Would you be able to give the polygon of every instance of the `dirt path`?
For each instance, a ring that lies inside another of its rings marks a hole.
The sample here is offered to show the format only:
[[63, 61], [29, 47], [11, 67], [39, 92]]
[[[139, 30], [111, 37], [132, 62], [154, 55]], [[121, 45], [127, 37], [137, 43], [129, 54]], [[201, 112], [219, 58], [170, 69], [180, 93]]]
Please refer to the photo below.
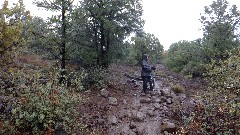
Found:
[[[95, 108], [93, 107], [88, 111], [95, 114], [91, 116], [86, 116], [88, 120], [88, 123], [91, 123], [89, 128], [94, 128], [100, 131], [104, 134], [115, 135], [157, 135], [161, 134], [165, 131], [172, 132], [176, 131], [179, 126], [180, 122], [173, 118], [173, 110], [180, 105], [189, 106], [194, 106], [195, 101], [191, 96], [193, 92], [197, 90], [202, 88], [201, 82], [190, 80], [186, 80], [181, 76], [177, 74], [172, 73], [166, 70], [162, 65], [158, 65], [156, 75], [156, 84], [155, 91], [144, 94], [142, 92], [142, 82], [139, 81], [135, 83], [130, 80], [125, 79], [124, 86], [128, 89], [123, 92], [118, 90], [116, 90], [107, 88], [90, 97], [91, 101], [90, 106], [95, 106]], [[172, 84], [179, 84], [186, 89], [183, 93], [174, 93], [172, 89]], [[119, 71], [118, 75], [123, 74], [125, 71]], [[137, 68], [133, 70], [138, 71]]]

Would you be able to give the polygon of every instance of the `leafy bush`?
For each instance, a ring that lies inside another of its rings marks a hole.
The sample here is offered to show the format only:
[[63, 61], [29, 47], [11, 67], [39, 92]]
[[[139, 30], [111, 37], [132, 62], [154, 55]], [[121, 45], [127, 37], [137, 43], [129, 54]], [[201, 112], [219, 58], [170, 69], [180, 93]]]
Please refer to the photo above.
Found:
[[[69, 133], [74, 133], [80, 125], [76, 121], [79, 114], [77, 111], [77, 106], [81, 101], [82, 98], [77, 94], [68, 90], [64, 85], [59, 85], [56, 73], [51, 71], [49, 74], [49, 78], [45, 84], [40, 81], [42, 76], [41, 72], [36, 72], [29, 74], [27, 74], [21, 71], [15, 72], [17, 73], [11, 72], [1, 73], [1, 78], [0, 78], [1, 86], [1, 95], [7, 97], [8, 100], [2, 100], [1, 102], [11, 107], [10, 108], [8, 113], [5, 111], [1, 116], [4, 122], [4, 125], [0, 131], [1, 134], [17, 134], [21, 133], [42, 134], [50, 133], [51, 135], [57, 129], [62, 128]], [[3, 109], [7, 110], [6, 108]]]
[[18, 53], [18, 49], [24, 45], [25, 43], [24, 39], [21, 39], [21, 35], [23, 27], [19, 19], [21, 17], [19, 13], [18, 14], [18, 10], [20, 10], [20, 7], [17, 5], [13, 8], [12, 9], [8, 8], [8, 2], [6, 1], [4, 1], [4, 3], [0, 9], [0, 17], [1, 15], [0, 22], [0, 66], [4, 66], [12, 62], [13, 58], [15, 58], [16, 54]]
[[[196, 130], [200, 131], [204, 134], [238, 134], [240, 127], [240, 68], [240, 50], [239, 48], [228, 54], [232, 57], [224, 61], [213, 61], [213, 64], [209, 65], [210, 69], [208, 74], [209, 76], [208, 81], [210, 82], [209, 87], [207, 93], [205, 91], [199, 95], [201, 101], [203, 101], [203, 104], [197, 108], [189, 123], [186, 127], [189, 132], [196, 132]], [[192, 124], [197, 122], [198, 128], [194, 129], [190, 127], [195, 124]]]
[[184, 93], [185, 91], [184, 87], [179, 84], [173, 85], [172, 83], [171, 88], [175, 93]]
[[109, 76], [106, 70], [101, 68], [97, 68], [93, 67], [94, 68], [90, 68], [85, 71], [85, 76], [83, 77], [82, 84], [85, 90], [94, 89], [100, 89], [106, 87], [108, 82], [108, 76]]
[[182, 41], [172, 44], [169, 49], [166, 57], [164, 60], [165, 65], [173, 71], [176, 72], [180, 72], [184, 74], [185, 75], [190, 75], [193, 77], [201, 77], [205, 71], [204, 65], [205, 63], [203, 57], [203, 50], [198, 40], [190, 42], [188, 41]]

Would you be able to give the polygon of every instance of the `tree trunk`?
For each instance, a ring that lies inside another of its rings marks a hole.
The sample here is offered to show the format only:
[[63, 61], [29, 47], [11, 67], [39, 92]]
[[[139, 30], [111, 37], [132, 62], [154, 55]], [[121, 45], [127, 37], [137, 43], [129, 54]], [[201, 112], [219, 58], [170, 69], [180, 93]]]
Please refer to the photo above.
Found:
[[100, 38], [101, 52], [101, 62], [100, 66], [104, 68], [107, 68], [106, 63], [106, 54], [107, 50], [105, 40], [105, 36], [103, 23], [101, 23], [100, 28], [101, 40]]
[[65, 11], [66, 13], [65, 4], [65, 0], [62, 0], [62, 35], [61, 39], [62, 37], [61, 42], [62, 40], [61, 47], [61, 53], [60, 51], [61, 59], [61, 74], [60, 83], [63, 83], [66, 78], [65, 79], [66, 69], [66, 26]]

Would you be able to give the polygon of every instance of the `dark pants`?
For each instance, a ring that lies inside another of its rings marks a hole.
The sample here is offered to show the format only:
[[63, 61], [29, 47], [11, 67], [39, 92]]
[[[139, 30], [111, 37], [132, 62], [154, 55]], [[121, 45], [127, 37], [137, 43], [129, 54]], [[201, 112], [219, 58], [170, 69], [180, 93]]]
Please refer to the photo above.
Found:
[[151, 77], [149, 76], [142, 76], [143, 84], [143, 92], [146, 93], [147, 92], [148, 82], [150, 86], [150, 90], [154, 89], [153, 88], [153, 86], [151, 82]]

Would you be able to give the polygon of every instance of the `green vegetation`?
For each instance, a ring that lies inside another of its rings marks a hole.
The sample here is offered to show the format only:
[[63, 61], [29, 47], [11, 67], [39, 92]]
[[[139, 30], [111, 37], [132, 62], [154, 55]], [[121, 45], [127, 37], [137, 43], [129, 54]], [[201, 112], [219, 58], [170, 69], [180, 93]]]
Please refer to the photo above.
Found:
[[[142, 8], [141, 1], [137, 0], [117, 1], [114, 0], [110, 1], [89, 0], [79, 1], [79, 6], [74, 6], [71, 0], [64, 0], [51, 2], [46, 0], [38, 0], [34, 3], [39, 7], [55, 12], [53, 16], [45, 20], [36, 16], [31, 16], [30, 12], [26, 10], [22, 0], [17, 3], [11, 8], [8, 7], [8, 0], [5, 0], [0, 10], [0, 65], [1, 69], [0, 74], [0, 90], [1, 94], [0, 107], [1, 113], [0, 130], [0, 134], [54, 134], [55, 131], [61, 129], [66, 132], [71, 134], [80, 132], [83, 127], [78, 119], [80, 114], [77, 109], [83, 101], [80, 92], [84, 90], [98, 90], [108, 86], [109, 78], [108, 67], [111, 63], [118, 62], [132, 64], [136, 64], [141, 56], [136, 57], [134, 50], [139, 46], [126, 40], [130, 36], [139, 33], [144, 33], [142, 29], [144, 22], [141, 17], [143, 12]], [[36, 53], [51, 63], [52, 69], [40, 62], [37, 66], [32, 63], [26, 63], [24, 59], [20, 59], [23, 55], [34, 56], [30, 53]], [[150, 51], [152, 46], [157, 45], [154, 50], [158, 52], [159, 57], [163, 47], [155, 36], [148, 34], [144, 45], [149, 47], [145, 51]], [[75, 64], [79, 68], [70, 68]], [[162, 48], [158, 51], [156, 47]]]
[[227, 60], [221, 61], [217, 63], [213, 63], [209, 65], [210, 69], [208, 75], [208, 80], [210, 81], [208, 91], [199, 93], [200, 100], [204, 102], [198, 105], [192, 116], [188, 118], [189, 120], [187, 125], [185, 125], [186, 129], [185, 130], [193, 134], [200, 131], [204, 134], [214, 133], [221, 134], [238, 134], [240, 126], [239, 119], [240, 121], [240, 69], [240, 48], [234, 49], [235, 50], [228, 54], [231, 55]]
[[[73, 5], [73, 0], [58, 0], [52, 1], [42, 0], [38, 0], [34, 3], [43, 9], [54, 11], [56, 14], [46, 20], [36, 16], [31, 16], [30, 12], [26, 10], [21, 0], [11, 8], [8, 7], [8, 1], [6, 0], [0, 9], [0, 99], [0, 134], [53, 134], [56, 130], [61, 129], [70, 134], [81, 132], [84, 126], [79, 123], [78, 119], [81, 114], [77, 110], [83, 101], [83, 97], [80, 96], [83, 90], [98, 90], [109, 86], [112, 80], [109, 73], [108, 66], [114, 63], [120, 64], [135, 65], [139, 64], [143, 54], [146, 53], [150, 55], [150, 60], [155, 64], [162, 61], [171, 70], [193, 78], [198, 77], [206, 79], [208, 83], [208, 90], [200, 92], [199, 98], [202, 102], [194, 111], [185, 124], [184, 130], [190, 134], [194, 134], [200, 132], [204, 134], [212, 133], [223, 134], [236, 134], [240, 128], [240, 93], [240, 79], [240, 40], [239, 35], [240, 19], [240, 12], [235, 5], [231, 6], [224, 0], [219, 0], [215, 1], [210, 5], [205, 7], [205, 11], [200, 20], [203, 26], [203, 38], [192, 41], [180, 41], [172, 44], [168, 50], [163, 52], [163, 47], [157, 37], [152, 34], [143, 31], [144, 21], [141, 17], [143, 13], [141, 0], [80, 0], [78, 6]], [[30, 66], [19, 60], [19, 57], [33, 52], [54, 63], [52, 69], [45, 66]], [[171, 85], [172, 90], [178, 93], [182, 93], [186, 90], [179, 84]], [[160, 71], [156, 71], [157, 76], [165, 78], [167, 74]], [[120, 90], [124, 90], [126, 86], [115, 88]], [[70, 66], [78, 66], [73, 68]]]
[[185, 88], [179, 84], [171, 84], [171, 88], [174, 92], [175, 93], [184, 93], [185, 92]]
[[[183, 119], [185, 123], [184, 127], [182, 131], [192, 134], [196, 134], [200, 132], [203, 134], [239, 134], [240, 124], [239, 122], [240, 118], [240, 102], [239, 98], [240, 86], [239, 81], [240, 76], [239, 71], [240, 61], [240, 53], [239, 46], [240, 48], [239, 36], [240, 12], [235, 5], [230, 6], [226, 0], [216, 0], [209, 6], [205, 6], [205, 13], [200, 19], [203, 26], [204, 36], [202, 39], [198, 39], [194, 41], [181, 41], [171, 45], [166, 56], [165, 55], [164, 64], [172, 70], [194, 78], [195, 77], [203, 77], [208, 83], [208, 87], [207, 91], [202, 91], [198, 96], [200, 101], [202, 101], [187, 119], [183, 115]], [[175, 89], [179, 89], [175, 85]]]
[[45, 75], [41, 72], [36, 72], [29, 74], [24, 73], [22, 70], [15, 72], [1, 72], [2, 77], [0, 78], [1, 90], [1, 102], [5, 104], [6, 106], [4, 115], [1, 115], [2, 120], [4, 120], [3, 126], [0, 132], [2, 134], [30, 133], [37, 134], [41, 134], [52, 133], [56, 129], [63, 128], [66, 132], [71, 133], [76, 133], [78, 128], [78, 130], [84, 126], [79, 124], [78, 123], [76, 118], [79, 114], [76, 107], [82, 102], [82, 98], [76, 93], [72, 90], [63, 85], [58, 85], [58, 81], [57, 77], [60, 77], [54, 71], [50, 72], [49, 78], [52, 78], [44, 83], [42, 78], [47, 75]]

